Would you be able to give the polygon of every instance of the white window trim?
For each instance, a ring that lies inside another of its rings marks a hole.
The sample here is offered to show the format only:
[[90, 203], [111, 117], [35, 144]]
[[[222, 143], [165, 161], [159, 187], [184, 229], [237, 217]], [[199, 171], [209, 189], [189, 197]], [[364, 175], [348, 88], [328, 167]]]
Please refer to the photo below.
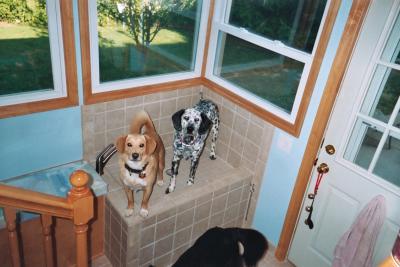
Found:
[[[314, 45], [313, 50], [311, 54], [293, 48], [285, 45], [280, 40], [272, 40], [262, 36], [250, 32], [245, 29], [234, 26], [227, 23], [227, 7], [231, 5], [231, 0], [222, 0], [215, 3], [214, 14], [210, 38], [210, 47], [207, 61], [206, 78], [220, 85], [251, 102], [263, 109], [275, 115], [292, 124], [295, 122], [305, 88], [308, 77], [314, 57], [325, 22], [331, 0], [327, 1], [326, 5]], [[214, 68], [217, 60], [218, 38], [219, 32], [229, 34], [248, 42], [295, 60], [304, 63], [304, 67], [295, 98], [292, 109], [290, 113], [275, 105], [268, 101], [261, 98], [238, 86], [215, 75], [214, 74]]]
[[97, 27], [97, 9], [96, 0], [89, 0], [89, 22], [90, 44], [91, 77], [92, 93], [99, 93], [131, 88], [149, 85], [153, 85], [157, 84], [188, 79], [200, 77], [201, 73], [205, 43], [210, 4], [210, 0], [202, 0], [202, 5], [201, 10], [200, 21], [198, 29], [196, 56], [194, 63], [195, 67], [193, 71], [178, 72], [169, 74], [155, 75], [150, 76], [105, 82], [100, 83], [99, 66], [98, 32]]
[[60, 5], [59, 0], [46, 0], [46, 9], [48, 20], [48, 28], [52, 68], [53, 82], [54, 88], [45, 88], [40, 90], [18, 94], [0, 96], [0, 106], [4, 106], [31, 102], [44, 100], [55, 99], [67, 96], [67, 90], [66, 81], [64, 53], [61, 16]]

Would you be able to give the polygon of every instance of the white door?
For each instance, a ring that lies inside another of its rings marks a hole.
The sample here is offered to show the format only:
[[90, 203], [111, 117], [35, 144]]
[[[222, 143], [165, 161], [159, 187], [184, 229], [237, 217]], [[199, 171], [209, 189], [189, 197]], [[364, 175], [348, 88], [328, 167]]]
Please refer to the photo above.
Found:
[[[400, 72], [400, 0], [375, 0], [371, 4], [354, 51], [329, 123], [322, 148], [319, 155], [318, 164], [326, 162], [331, 170], [323, 177], [314, 205], [313, 216], [314, 227], [311, 231], [304, 222], [309, 213], [304, 210], [311, 203], [306, 194], [296, 232], [289, 253], [289, 258], [297, 267], [318, 267], [331, 266], [334, 249], [341, 236], [350, 226], [362, 208], [374, 197], [380, 193], [386, 198], [387, 216], [375, 248], [374, 267], [389, 254], [395, 238], [400, 227]], [[324, 147], [330, 143], [336, 148], [335, 154], [329, 156]], [[307, 192], [313, 192], [317, 171], [315, 170]]]

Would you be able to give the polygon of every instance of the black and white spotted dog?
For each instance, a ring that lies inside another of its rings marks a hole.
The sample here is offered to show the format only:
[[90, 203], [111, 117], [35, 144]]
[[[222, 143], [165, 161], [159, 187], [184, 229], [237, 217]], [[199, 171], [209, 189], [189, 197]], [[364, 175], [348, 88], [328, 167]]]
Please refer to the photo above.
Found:
[[199, 102], [192, 108], [182, 109], [173, 114], [172, 119], [175, 130], [173, 145], [173, 156], [171, 169], [169, 174], [171, 175], [170, 183], [166, 191], [167, 194], [174, 191], [176, 183], [176, 178], [178, 171], [180, 160], [183, 158], [191, 160], [191, 164], [188, 182], [186, 183], [191, 186], [194, 182], [194, 179], [200, 156], [203, 150], [207, 136], [211, 128], [211, 146], [210, 159], [216, 159], [215, 148], [219, 130], [219, 113], [217, 105], [211, 101], [201, 98]]

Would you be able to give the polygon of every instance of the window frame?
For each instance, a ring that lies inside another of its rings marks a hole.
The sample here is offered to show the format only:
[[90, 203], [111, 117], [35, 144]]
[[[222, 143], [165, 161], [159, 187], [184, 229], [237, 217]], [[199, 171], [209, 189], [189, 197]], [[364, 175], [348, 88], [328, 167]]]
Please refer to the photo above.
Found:
[[72, 1], [67, 1], [47, 0], [47, 7], [49, 36], [52, 66], [54, 90], [48, 91], [34, 91], [21, 94], [0, 97], [0, 118], [4, 118], [33, 113], [74, 106], [78, 105], [77, 76], [75, 50], [75, 44], [73, 18], [73, 8]]
[[[203, 6], [203, 11], [207, 11], [207, 20], [201, 22], [207, 24], [205, 31], [204, 53], [201, 62], [201, 75], [197, 77], [186, 79], [140, 86], [134, 85], [128, 88], [111, 91], [96, 93], [92, 92], [91, 77], [90, 44], [88, 0], [78, 0], [79, 10], [80, 32], [83, 87], [84, 104], [92, 104], [159, 92], [194, 86], [205, 86], [217, 93], [275, 126], [296, 137], [300, 135], [301, 130], [310, 100], [319, 72], [336, 18], [342, 1], [338, 0], [328, 1], [324, 16], [325, 20], [322, 26], [320, 26], [319, 41], [314, 45], [313, 52], [314, 56], [312, 62], [310, 62], [310, 69], [305, 84], [304, 90], [294, 122], [290, 122], [270, 111], [239, 95], [223, 85], [211, 79], [207, 75], [208, 61], [212, 53], [213, 48], [211, 45], [212, 30], [215, 19], [215, 6], [220, 1], [214, 0], [203, 0], [208, 3], [207, 8]], [[198, 44], [198, 48], [203, 49], [203, 45]]]
[[[209, 81], [209, 85], [235, 102], [250, 110], [261, 117], [294, 136], [299, 136], [310, 99], [319, 71], [326, 48], [341, 1], [336, 1], [328, 0], [324, 12], [313, 49], [311, 54], [285, 45], [279, 41], [275, 41], [232, 25], [226, 22], [227, 15], [227, 10], [230, 6], [232, 0], [224, 0], [220, 1], [215, 1], [214, 10], [214, 15], [211, 28], [209, 49], [206, 66], [205, 74], [205, 78]], [[304, 67], [291, 113], [289, 114], [276, 106], [233, 84], [215, 75], [214, 70], [217, 58], [218, 44], [218, 36], [220, 32], [231, 35], [270, 51], [275, 52], [304, 63]]]
[[148, 76], [100, 83], [99, 76], [99, 70], [97, 18], [97, 11], [96, 0], [90, 0], [88, 1], [80, 0], [79, 4], [80, 22], [82, 58], [82, 64], [84, 84], [84, 98], [85, 104], [89, 104], [104, 101], [108, 101], [121, 98], [121, 95], [125, 97], [152, 93], [163, 90], [173, 89], [174, 86], [199, 84], [204, 56], [204, 49], [206, 42], [207, 23], [209, 15], [210, 4], [210, 0], [203, 0], [200, 16], [199, 32], [197, 40], [196, 56], [193, 71], [189, 71]]

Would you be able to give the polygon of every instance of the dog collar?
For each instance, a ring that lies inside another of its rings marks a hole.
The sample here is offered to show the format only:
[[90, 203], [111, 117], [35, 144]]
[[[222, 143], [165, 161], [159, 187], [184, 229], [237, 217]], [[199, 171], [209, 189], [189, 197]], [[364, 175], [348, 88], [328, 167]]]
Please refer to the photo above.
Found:
[[142, 169], [135, 169], [131, 168], [128, 164], [125, 163], [125, 169], [127, 169], [130, 175], [133, 173], [138, 174], [140, 179], [141, 177], [142, 179], [146, 177], [146, 175], [145, 170], [148, 164], [148, 163], [145, 164]]

